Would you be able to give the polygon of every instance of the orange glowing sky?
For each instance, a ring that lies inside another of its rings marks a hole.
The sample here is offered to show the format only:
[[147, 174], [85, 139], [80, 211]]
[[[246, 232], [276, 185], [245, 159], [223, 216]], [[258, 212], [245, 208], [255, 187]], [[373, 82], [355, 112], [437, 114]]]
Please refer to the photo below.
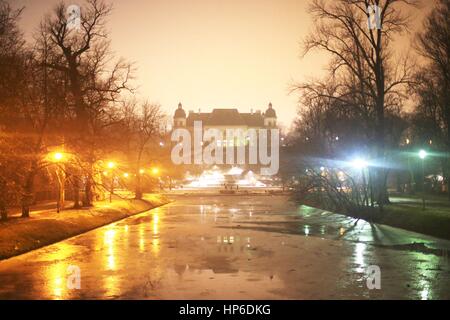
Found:
[[[326, 61], [326, 55], [313, 53], [300, 60], [301, 42], [311, 28], [311, 18], [307, 12], [308, 0], [116, 0], [107, 26], [115, 53], [136, 63], [136, 80], [139, 96], [162, 105], [171, 116], [180, 100], [186, 109], [208, 111], [214, 108], [236, 108], [247, 113], [251, 108], [265, 110], [270, 100], [278, 114], [279, 120], [288, 127], [296, 114], [298, 96], [289, 93], [294, 82], [320, 76]], [[30, 37], [44, 15], [52, 9], [59, 0], [16, 0], [11, 2], [14, 7], [25, 6], [21, 24], [26, 36]], [[415, 12], [414, 24], [419, 26], [422, 12]], [[65, 1], [69, 4], [84, 3], [81, 1]], [[426, 1], [425, 7], [430, 7], [431, 1]]]

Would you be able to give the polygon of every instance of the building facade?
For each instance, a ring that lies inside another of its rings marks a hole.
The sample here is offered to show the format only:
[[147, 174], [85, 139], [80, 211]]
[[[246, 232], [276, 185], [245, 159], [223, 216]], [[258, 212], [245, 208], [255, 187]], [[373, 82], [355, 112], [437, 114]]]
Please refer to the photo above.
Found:
[[[202, 133], [209, 129], [214, 129], [220, 132], [221, 139], [216, 139], [214, 143], [219, 147], [226, 148], [226, 152], [232, 152], [234, 155], [234, 159], [237, 159], [237, 147], [245, 147], [245, 163], [235, 164], [245, 170], [257, 170], [260, 166], [259, 160], [255, 163], [248, 160], [252, 157], [250, 156], [252, 140], [250, 138], [250, 133], [256, 133], [256, 139], [259, 139], [259, 134], [262, 128], [266, 132], [277, 128], [277, 120], [276, 111], [270, 102], [265, 112], [258, 111], [246, 113], [239, 112], [236, 108], [224, 109], [214, 109], [210, 112], [198, 112], [190, 111], [186, 113], [181, 103], [179, 103], [178, 108], [175, 110], [173, 118], [173, 129], [181, 128], [186, 129], [194, 136], [194, 125], [201, 123]], [[222, 167], [233, 167], [233, 164], [227, 162], [227, 157], [224, 152], [223, 162], [216, 164]], [[241, 135], [231, 137], [226, 133], [231, 130], [242, 133]], [[205, 165], [203, 167], [199, 169], [205, 169]], [[271, 144], [271, 140], [267, 143]]]
[[211, 128], [223, 129], [230, 128], [239, 128], [245, 130], [252, 129], [268, 129], [277, 127], [277, 119], [276, 112], [271, 103], [269, 103], [267, 110], [262, 113], [259, 109], [255, 112], [243, 113], [234, 108], [226, 109], [215, 109], [211, 112], [204, 113], [200, 112], [189, 111], [188, 116], [183, 108], [181, 103], [179, 103], [173, 118], [173, 127], [178, 128], [183, 127], [188, 129], [192, 129], [194, 125], [194, 121], [201, 121], [204, 129]]

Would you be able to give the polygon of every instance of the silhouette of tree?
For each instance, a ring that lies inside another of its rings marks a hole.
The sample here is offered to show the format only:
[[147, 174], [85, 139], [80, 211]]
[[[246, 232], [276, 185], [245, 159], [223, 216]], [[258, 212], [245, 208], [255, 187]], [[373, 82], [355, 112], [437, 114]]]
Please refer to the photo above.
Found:
[[[401, 13], [400, 4], [414, 5], [414, 1], [400, 0], [373, 1], [365, 0], [358, 1], [350, 0], [328, 1], [314, 0], [310, 7], [310, 12], [313, 16], [315, 28], [304, 41], [304, 55], [313, 50], [323, 50], [331, 56], [328, 68], [328, 77], [323, 81], [316, 81], [299, 84], [295, 87], [302, 94], [333, 100], [335, 105], [345, 108], [351, 108], [360, 115], [355, 121], [364, 121], [368, 138], [369, 146], [373, 149], [372, 154], [380, 166], [373, 170], [375, 174], [374, 185], [377, 201], [382, 211], [382, 205], [388, 201], [386, 187], [387, 172], [386, 168], [386, 119], [388, 114], [397, 112], [401, 106], [406, 85], [412, 81], [411, 75], [412, 63], [408, 63], [408, 57], [396, 58], [392, 50], [392, 41], [395, 36], [407, 31], [407, 17]], [[378, 20], [379, 29], [375, 23], [372, 29], [368, 23], [371, 18], [369, 9], [373, 10], [378, 7], [374, 12], [379, 13]]]

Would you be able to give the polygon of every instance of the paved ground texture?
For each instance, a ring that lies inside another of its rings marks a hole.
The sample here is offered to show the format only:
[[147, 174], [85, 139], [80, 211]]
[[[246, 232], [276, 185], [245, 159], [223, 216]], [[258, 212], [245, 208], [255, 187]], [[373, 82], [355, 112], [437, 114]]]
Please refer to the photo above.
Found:
[[[376, 225], [304, 206], [297, 206], [284, 196], [199, 196], [176, 195], [172, 203], [58, 243], [0, 262], [0, 299], [112, 299], [117, 298], [140, 299], [389, 299], [450, 299], [450, 265], [448, 256], [450, 242], [386, 226]], [[366, 273], [371, 265], [379, 266], [381, 273], [381, 289], [367, 289]], [[76, 271], [80, 271], [80, 289], [72, 288], [77, 284]]]

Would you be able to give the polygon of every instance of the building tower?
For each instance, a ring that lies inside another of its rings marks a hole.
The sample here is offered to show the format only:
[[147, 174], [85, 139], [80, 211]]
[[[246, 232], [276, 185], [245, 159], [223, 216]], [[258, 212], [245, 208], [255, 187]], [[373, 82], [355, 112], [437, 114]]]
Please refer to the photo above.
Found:
[[173, 120], [174, 118], [174, 126], [175, 128], [180, 127], [186, 127], [186, 114], [183, 108], [181, 103], [179, 103], [178, 106], [174, 114]]
[[275, 110], [272, 107], [272, 103], [269, 103], [268, 108], [264, 114], [264, 126], [267, 127], [276, 127], [276, 124], [277, 118]]

